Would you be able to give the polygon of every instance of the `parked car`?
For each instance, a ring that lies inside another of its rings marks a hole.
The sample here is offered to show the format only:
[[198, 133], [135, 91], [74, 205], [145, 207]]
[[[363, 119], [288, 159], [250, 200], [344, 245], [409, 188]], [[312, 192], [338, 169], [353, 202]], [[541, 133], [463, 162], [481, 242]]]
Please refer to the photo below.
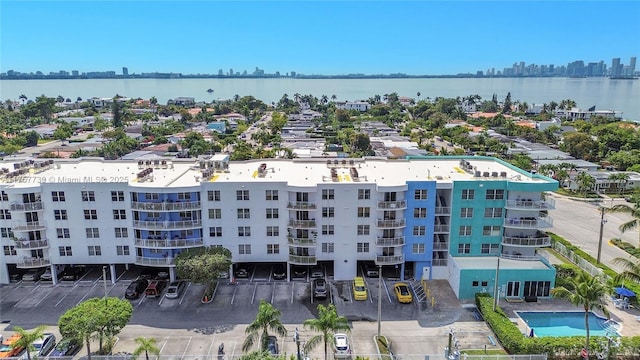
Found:
[[338, 359], [339, 358], [350, 358], [351, 352], [347, 335], [342, 333], [334, 334], [334, 358]]
[[82, 266], [77, 266], [75, 267], [68, 267], [61, 273], [60, 280], [65, 281], [75, 281], [82, 277], [82, 276], [85, 272], [85, 268]]
[[327, 296], [327, 285], [325, 280], [323, 279], [315, 279], [313, 283], [314, 293], [314, 297], [317, 298], [326, 298]]
[[0, 358], [6, 358], [19, 356], [25, 349], [21, 347], [12, 347], [11, 345], [20, 339], [21, 335], [17, 334], [13, 334], [13, 335], [2, 342], [2, 346], [0, 346]]
[[49, 357], [73, 356], [77, 353], [81, 346], [79, 341], [72, 339], [63, 338], [55, 347], [49, 355]]
[[152, 280], [149, 284], [145, 290], [145, 296], [151, 298], [153, 298], [161, 296], [162, 292], [166, 285], [166, 281], [162, 280]]
[[238, 268], [235, 273], [236, 278], [247, 278], [249, 277], [249, 273], [247, 269], [245, 268]]
[[22, 277], [22, 281], [36, 281], [40, 280], [42, 274], [44, 273], [45, 269], [29, 269]]
[[186, 282], [182, 281], [174, 281], [176, 282], [171, 282], [168, 287], [165, 295], [166, 297], [172, 299], [179, 298], [182, 294], [184, 291], [186, 287]]
[[353, 288], [354, 300], [367, 300], [367, 290], [364, 281], [365, 280], [361, 277], [355, 277], [353, 283]]
[[365, 266], [365, 273], [367, 277], [379, 277], [379, 269], [373, 264], [368, 264], [366, 265]]
[[[41, 275], [40, 279], [46, 281], [52, 281], [53, 279], [53, 274], [50, 267], [45, 270], [45, 272]], [[58, 279], [61, 273], [64, 269], [64, 265], [56, 265], [55, 268]]]
[[403, 303], [411, 303], [412, 301], [412, 297], [411, 293], [407, 284], [399, 282], [394, 285], [394, 291], [398, 302]]
[[228, 279], [229, 277], [229, 271], [221, 271], [218, 275], [218, 279]]
[[34, 349], [30, 354], [32, 359], [44, 357], [52, 351], [56, 344], [56, 339], [54, 334], [49, 333], [45, 333], [42, 338], [37, 340], [32, 343]]
[[147, 280], [145, 279], [139, 279], [134, 281], [127, 287], [127, 288], [125, 292], [125, 298], [130, 299], [135, 299], [139, 298], [140, 295], [144, 293], [149, 284]]
[[170, 278], [169, 272], [165, 271], [159, 271], [156, 276], [155, 279], [162, 280], [166, 280]]
[[153, 269], [151, 269], [145, 268], [147, 269], [142, 269], [142, 270], [139, 275], [138, 278], [141, 279], [151, 280], [157, 277], [158, 275], [157, 271]]
[[273, 279], [278, 280], [282, 280], [286, 278], [286, 269], [284, 265], [280, 264], [276, 264], [273, 268]]
[[276, 337], [274, 336], [268, 336], [267, 343], [267, 348], [270, 354], [274, 355], [278, 355], [279, 353], [278, 342]]
[[324, 278], [324, 271], [321, 267], [317, 266], [313, 266], [315, 267], [312, 267], [310, 273], [310, 277], [315, 279], [316, 278]]
[[306, 277], [306, 268], [305, 268], [301, 266], [295, 266], [293, 267], [292, 268], [292, 277], [298, 278], [302, 278]]

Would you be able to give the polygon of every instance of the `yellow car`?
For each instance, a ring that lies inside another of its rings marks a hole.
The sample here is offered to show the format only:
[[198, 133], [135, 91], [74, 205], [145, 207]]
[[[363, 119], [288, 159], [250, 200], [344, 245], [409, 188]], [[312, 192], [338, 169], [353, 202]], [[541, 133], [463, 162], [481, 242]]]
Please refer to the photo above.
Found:
[[365, 280], [361, 277], [355, 277], [353, 282], [353, 286], [354, 300], [367, 300], [367, 290], [364, 281]]
[[412, 301], [412, 296], [408, 286], [406, 283], [396, 283], [394, 286], [394, 291], [397, 298], [398, 302], [403, 303], [411, 303]]

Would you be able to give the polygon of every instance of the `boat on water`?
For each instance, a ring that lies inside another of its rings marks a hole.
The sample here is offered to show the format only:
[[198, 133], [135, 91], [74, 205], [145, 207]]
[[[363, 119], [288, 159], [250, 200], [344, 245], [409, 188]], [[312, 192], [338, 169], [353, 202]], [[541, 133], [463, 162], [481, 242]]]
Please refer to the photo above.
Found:
[[635, 80], [639, 79], [637, 77], [629, 76], [611, 76], [613, 77], [609, 77], [609, 79], [616, 80]]
[[214, 90], [210, 88], [206, 91], [209, 93], [213, 93], [214, 91]]

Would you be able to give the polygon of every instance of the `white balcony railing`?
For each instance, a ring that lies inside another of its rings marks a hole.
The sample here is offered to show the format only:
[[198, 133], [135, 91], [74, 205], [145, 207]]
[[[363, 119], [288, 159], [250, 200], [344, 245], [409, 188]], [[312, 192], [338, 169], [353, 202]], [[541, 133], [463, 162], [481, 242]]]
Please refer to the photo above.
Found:
[[18, 261], [17, 265], [17, 268], [36, 268], [46, 266], [51, 264], [51, 260], [47, 257], [42, 257], [44, 258], [24, 258]]
[[502, 240], [503, 245], [513, 246], [532, 247], [546, 247], [551, 246], [551, 238], [548, 236], [524, 237], [508, 236], [504, 236]]
[[34, 211], [43, 210], [43, 205], [41, 201], [36, 201], [38, 202], [26, 203], [12, 203], [10, 206], [10, 210], [13, 211]]
[[506, 200], [506, 208], [511, 209], [536, 210], [546, 210], [555, 209], [555, 199], [551, 198], [548, 198], [544, 200], [524, 200], [520, 199], [512, 200]]
[[135, 238], [135, 245], [139, 247], [152, 248], [182, 248], [199, 247], [204, 245], [204, 238], [178, 239], [149, 239]]
[[167, 202], [132, 202], [131, 205], [133, 210], [160, 211], [172, 211], [195, 210], [200, 210], [201, 206], [201, 201]]
[[311, 202], [289, 202], [288, 205], [288, 209], [303, 210], [315, 210], [316, 208], [316, 204]]
[[440, 225], [434, 225], [434, 233], [448, 233], [449, 231], [449, 225], [447, 224], [442, 224]]
[[133, 220], [133, 227], [137, 228], [146, 229], [184, 229], [202, 227], [202, 220], [189, 220], [171, 221], [167, 220], [151, 221], [145, 221]]
[[33, 222], [19, 223], [11, 229], [15, 232], [24, 231], [35, 231], [44, 230], [45, 226], [44, 222], [36, 221], [31, 221]]
[[540, 261], [544, 258], [539, 255], [530, 255], [530, 256], [511, 254], [501, 254], [500, 257], [504, 259], [508, 259], [526, 261]]
[[403, 236], [397, 236], [393, 238], [378, 237], [376, 241], [376, 246], [383, 247], [397, 246], [401, 246], [405, 244], [405, 237]]
[[376, 265], [391, 265], [402, 264], [404, 261], [404, 257], [403, 255], [383, 256], [379, 255], [377, 256], [376, 257], [376, 262], [375, 260]]
[[297, 265], [313, 265], [317, 264], [317, 260], [316, 256], [312, 255], [306, 256], [298, 255], [294, 255], [290, 254], [289, 257], [289, 263]]
[[435, 210], [435, 214], [438, 215], [450, 215], [451, 213], [451, 207], [436, 207]]
[[504, 223], [504, 227], [515, 228], [529, 228], [533, 229], [548, 228], [553, 226], [553, 219], [547, 216], [543, 218], [531, 217], [509, 218], [505, 218]]
[[405, 227], [405, 223], [406, 225], [405, 219], [387, 220], [383, 220], [379, 219], [377, 222], [377, 227], [380, 228], [398, 228]]
[[381, 210], [401, 210], [406, 209], [407, 205], [406, 206], [406, 201], [402, 200], [403, 201], [379, 201], [377, 204], [377, 208]]
[[48, 241], [47, 239], [34, 240], [22, 239], [15, 239], [15, 247], [19, 249], [33, 249], [46, 248], [49, 246]]
[[314, 220], [295, 220], [291, 219], [290, 218], [288, 227], [299, 228], [315, 228], [316, 226], [316, 221]]
[[289, 236], [288, 239], [288, 244], [291, 245], [298, 247], [312, 247], [316, 245], [316, 240], [311, 238], [297, 238]]
[[175, 258], [170, 257], [164, 258], [165, 257], [159, 258], [154, 258], [148, 257], [136, 256], [136, 258], [135, 262], [137, 265], [156, 266], [163, 266], [161, 267], [173, 266], [175, 263]]

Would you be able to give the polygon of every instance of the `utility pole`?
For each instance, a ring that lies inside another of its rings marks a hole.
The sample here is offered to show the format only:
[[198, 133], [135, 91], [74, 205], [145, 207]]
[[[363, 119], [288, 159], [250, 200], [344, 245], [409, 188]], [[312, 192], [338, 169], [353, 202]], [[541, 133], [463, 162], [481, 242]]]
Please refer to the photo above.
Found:
[[494, 311], [496, 311], [497, 305], [498, 307], [499, 297], [499, 278], [500, 262], [501, 252], [501, 248], [500, 246], [497, 261], [496, 273], [495, 277], [494, 296], [493, 312]]
[[378, 275], [379, 279], [378, 286], [379, 284], [378, 295], [378, 314], [377, 333], [378, 339], [381, 335], [381, 303], [382, 289], [381, 291], [382, 285], [382, 265], [379, 265], [379, 270]]
[[108, 295], [107, 287], [106, 270], [107, 267], [105, 266], [102, 267], [103, 275], [104, 292], [105, 304], [107, 301], [107, 293]]
[[597, 264], [600, 264], [601, 260], [601, 256], [603, 237], [603, 229], [604, 225], [607, 221], [604, 218], [604, 216], [606, 208], [604, 207], [600, 207], [601, 217], [600, 221], [599, 242], [597, 256]]

